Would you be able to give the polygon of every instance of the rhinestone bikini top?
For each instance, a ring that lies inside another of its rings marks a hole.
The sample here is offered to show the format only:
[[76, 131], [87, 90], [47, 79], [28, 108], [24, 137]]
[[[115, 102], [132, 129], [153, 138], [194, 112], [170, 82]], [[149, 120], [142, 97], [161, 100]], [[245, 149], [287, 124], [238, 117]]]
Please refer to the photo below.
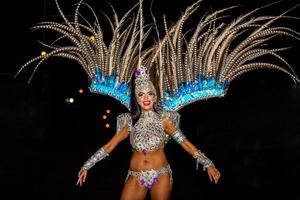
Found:
[[148, 111], [146, 112], [142, 112], [140, 118], [133, 127], [132, 124], [131, 113], [126, 113], [122, 114], [117, 117], [117, 134], [121, 128], [127, 124], [129, 128], [130, 134], [130, 141], [132, 148], [147, 155], [148, 151], [153, 151], [159, 148], [164, 146], [165, 142], [170, 138], [165, 132], [163, 126], [163, 117], [167, 116], [175, 126], [178, 129], [180, 115], [176, 112], [170, 112], [166, 111], [159, 113], [152, 111]]
[[161, 116], [156, 113], [152, 111], [148, 111], [146, 112], [142, 112], [140, 117], [136, 124], [134, 126], [130, 134], [130, 142], [133, 148], [134, 149], [138, 151], [142, 152], [145, 154], [150, 151], [156, 150], [157, 149], [164, 144], [165, 136], [166, 135], [163, 128], [162, 120]]

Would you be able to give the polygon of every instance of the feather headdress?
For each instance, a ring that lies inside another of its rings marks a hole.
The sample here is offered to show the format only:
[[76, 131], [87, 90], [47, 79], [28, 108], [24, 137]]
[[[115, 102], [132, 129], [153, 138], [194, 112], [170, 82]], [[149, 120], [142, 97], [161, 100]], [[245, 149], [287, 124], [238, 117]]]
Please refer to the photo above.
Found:
[[[172, 26], [168, 29], [166, 20], [164, 17], [165, 31], [165, 37], [161, 39], [157, 45], [157, 49], [153, 61], [158, 67], [158, 73], [161, 86], [160, 95], [162, 98], [163, 107], [168, 110], [177, 110], [193, 102], [213, 97], [221, 97], [225, 95], [231, 81], [243, 74], [250, 71], [263, 68], [275, 69], [283, 72], [291, 77], [295, 82], [299, 82], [299, 79], [287, 61], [277, 53], [286, 50], [289, 48], [270, 48], [268, 43], [275, 37], [282, 36], [287, 36], [297, 40], [300, 40], [300, 34], [290, 28], [282, 26], [274, 26], [275, 20], [283, 19], [288, 11], [279, 16], [263, 16], [255, 17], [253, 16], [260, 8], [243, 15], [228, 24], [217, 22], [222, 18], [221, 14], [233, 7], [220, 10], [204, 16], [195, 28], [193, 33], [189, 32], [190, 37], [183, 33], [183, 28], [186, 22], [199, 6], [202, 0], [199, 0], [187, 8], [182, 17]], [[267, 55], [270, 55], [282, 62], [284, 66], [280, 66], [269, 61], [262, 62], [258, 59]]]
[[[114, 20], [107, 18], [112, 30], [112, 36], [108, 45], [105, 41], [99, 21], [94, 11], [81, 0], [76, 7], [73, 22], [69, 21], [62, 11], [57, 1], [55, 0], [59, 13], [63, 19], [63, 23], [51, 22], [42, 22], [32, 29], [42, 29], [55, 31], [60, 36], [50, 45], [43, 44], [51, 49], [49, 53], [34, 58], [23, 65], [17, 74], [33, 62], [38, 62], [29, 81], [40, 65], [51, 57], [61, 57], [74, 60], [82, 66], [89, 78], [91, 92], [112, 96], [130, 109], [130, 81], [137, 67], [143, 65], [149, 68], [154, 67], [158, 78], [158, 92], [164, 109], [175, 111], [193, 102], [213, 97], [221, 97], [225, 95], [231, 81], [243, 74], [250, 71], [263, 68], [276, 69], [288, 75], [296, 82], [300, 82], [292, 68], [285, 59], [280, 56], [279, 52], [289, 49], [284, 47], [270, 48], [269, 44], [272, 39], [279, 36], [285, 36], [300, 40], [300, 34], [289, 27], [273, 25], [280, 19], [290, 18], [285, 15], [289, 10], [278, 16], [253, 16], [261, 7], [241, 16], [227, 24], [218, 22], [223, 18], [222, 14], [234, 7], [227, 8], [205, 15], [189, 35], [183, 32], [185, 24], [199, 7], [202, 0], [197, 1], [186, 9], [181, 18], [172, 26], [168, 27], [165, 16], [164, 19], [165, 37], [158, 38], [158, 42], [148, 48], [143, 48], [143, 43], [149, 35], [151, 27], [144, 25], [142, 0], [125, 13], [121, 20], [113, 8]], [[89, 7], [95, 18], [93, 27], [79, 12], [81, 4]], [[266, 56], [272, 56], [280, 61], [284, 66], [268, 61], [260, 61]], [[84, 19], [85, 24], [79, 23], [79, 16]], [[133, 12], [139, 4], [138, 14], [133, 14]], [[57, 42], [67, 41], [60, 47]], [[155, 25], [157, 34], [159, 29]]]

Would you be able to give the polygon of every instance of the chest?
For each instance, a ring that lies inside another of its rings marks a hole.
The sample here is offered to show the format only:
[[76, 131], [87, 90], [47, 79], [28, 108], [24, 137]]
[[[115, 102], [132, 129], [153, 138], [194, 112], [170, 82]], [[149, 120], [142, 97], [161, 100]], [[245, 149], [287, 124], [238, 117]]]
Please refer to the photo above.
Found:
[[152, 117], [140, 118], [136, 124], [134, 125], [133, 130], [130, 135], [130, 139], [132, 146], [136, 149], [140, 151], [149, 150], [153, 150], [164, 144], [165, 134], [163, 127], [162, 118], [159, 116], [154, 116], [156, 117]]

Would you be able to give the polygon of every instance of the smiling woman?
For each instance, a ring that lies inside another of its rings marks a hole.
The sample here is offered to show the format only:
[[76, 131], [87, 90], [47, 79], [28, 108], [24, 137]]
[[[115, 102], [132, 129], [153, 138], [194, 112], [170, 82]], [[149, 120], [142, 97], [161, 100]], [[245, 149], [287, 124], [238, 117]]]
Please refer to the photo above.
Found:
[[[239, 77], [250, 71], [261, 69], [273, 69], [281, 72], [296, 83], [300, 82], [297, 74], [283, 57], [278, 53], [290, 49], [271, 42], [274, 38], [286, 36], [296, 40], [300, 40], [300, 35], [297, 31], [278, 23], [287, 20], [298, 20], [297, 18], [285, 15], [296, 6], [277, 16], [273, 15], [258, 16], [258, 13], [269, 7], [274, 6], [272, 2], [268, 5], [250, 11], [230, 21], [228, 16], [236, 7], [223, 8], [219, 10], [205, 13], [196, 24], [190, 20], [192, 15], [204, 4], [202, 0], [193, 2], [174, 23], [168, 23], [167, 17], [159, 18], [152, 17], [154, 23], [144, 25], [142, 0], [131, 8], [120, 18], [112, 8], [113, 17], [111, 20], [106, 14], [98, 16], [90, 7], [81, 0], [76, 6], [73, 22], [64, 13], [56, 0], [55, 4], [63, 22], [47, 21], [36, 25], [33, 29], [51, 30], [59, 36], [52, 42], [41, 43], [47, 48], [46, 53], [40, 54], [23, 65], [17, 74], [33, 63], [37, 62], [33, 74], [48, 58], [59, 57], [66, 58], [74, 61], [82, 67], [89, 80], [90, 92], [112, 97], [126, 107], [130, 112], [124, 113], [118, 116], [116, 134], [87, 160], [80, 169], [77, 178], [77, 185], [82, 186], [86, 180], [90, 169], [98, 162], [108, 157], [123, 140], [129, 139], [132, 151], [129, 167], [121, 195], [121, 199], [144, 199], [146, 195], [150, 193], [152, 199], [170, 199], [173, 186], [173, 173], [174, 167], [165, 151], [166, 145], [171, 138], [185, 150], [196, 164], [196, 169], [201, 165], [212, 183], [216, 184], [220, 181], [221, 174], [213, 162], [188, 139], [191, 135], [184, 135], [180, 128], [180, 115], [178, 111], [188, 105], [215, 97], [222, 97], [226, 95], [230, 84]], [[232, 115], [231, 110], [225, 114], [216, 109], [216, 114], [212, 117], [206, 116], [203, 121], [197, 116], [197, 121], [212, 127], [212, 132], [203, 131], [204, 135], [224, 131], [216, 125], [221, 121], [225, 123], [228, 116]], [[251, 122], [241, 117], [240, 121], [249, 123], [239, 132], [257, 134], [260, 128], [255, 128]], [[84, 17], [82, 7], [92, 10], [92, 16], [95, 20], [90, 22]], [[224, 163], [229, 163], [234, 175], [236, 167], [232, 167], [233, 159], [228, 162], [229, 156], [224, 156]], [[69, 68], [68, 72], [64, 79], [74, 77], [74, 68]], [[154, 70], [153, 82], [150, 81], [149, 70]], [[233, 145], [233, 140], [228, 142], [229, 146], [243, 146], [237, 142]], [[181, 3], [186, 3], [186, 0], [172, 3], [172, 8]], [[111, 31], [102, 25], [106, 18]], [[181, 185], [185, 185], [184, 193], [189, 187], [186, 180]], [[257, 120], [257, 114], [253, 114], [252, 121]], [[232, 120], [234, 125], [243, 123]], [[179, 156], [173, 150], [171, 155]], [[157, 19], [161, 19], [162, 28]], [[73, 135], [66, 139], [68, 143]], [[112, 186], [110, 191], [117, 191]], [[185, 196], [181, 199], [192, 199]], [[104, 105], [97, 101], [98, 106]], [[105, 37], [111, 33], [111, 38]], [[155, 37], [148, 37], [151, 33]], [[189, 162], [182, 162], [184, 166]], [[222, 152], [223, 147], [218, 146]], [[192, 26], [191, 30], [186, 25]], [[186, 167], [184, 174], [188, 172]]]
[[116, 135], [106, 144], [102, 147], [89, 159], [85, 163], [79, 172], [77, 184], [81, 186], [86, 179], [88, 170], [99, 161], [108, 156], [115, 147], [123, 140], [129, 136], [131, 145], [133, 149], [133, 153], [130, 162], [130, 167], [121, 196], [121, 200], [144, 199], [148, 190], [150, 190], [151, 198], [156, 199], [166, 200], [170, 198], [172, 187], [172, 171], [164, 152], [164, 146], [170, 136], [186, 151], [195, 158], [197, 164], [201, 163], [203, 166], [203, 170], [207, 170], [208, 175], [211, 181], [218, 182], [220, 177], [220, 173], [215, 167], [212, 161], [209, 159], [186, 138], [180, 130], [179, 125], [179, 114], [176, 112], [158, 111], [153, 107], [157, 102], [157, 94], [154, 86], [149, 77], [148, 70], [142, 66], [136, 70], [135, 86], [132, 95], [131, 113], [127, 113], [123, 114], [118, 117], [118, 129]]
[[139, 91], [137, 95], [138, 102], [141, 107], [142, 111], [148, 111], [152, 109], [155, 102], [154, 98], [156, 97], [153, 91], [145, 89], [144, 89], [140, 91]]
[[[135, 88], [135, 92], [132, 94], [134, 94], [137, 101], [143, 112], [144, 111], [149, 111], [153, 109], [153, 105], [157, 102], [157, 94], [154, 85], [149, 83], [150, 78], [146, 68], [145, 68], [141, 66], [141, 68], [136, 70]], [[145, 80], [146, 78], [146, 82]]]

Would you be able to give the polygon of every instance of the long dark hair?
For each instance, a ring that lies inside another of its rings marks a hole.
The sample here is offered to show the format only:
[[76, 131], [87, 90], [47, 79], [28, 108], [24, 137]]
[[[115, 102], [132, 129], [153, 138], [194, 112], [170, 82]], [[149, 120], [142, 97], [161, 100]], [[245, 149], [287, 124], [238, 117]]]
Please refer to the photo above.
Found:
[[137, 122], [141, 114], [141, 109], [139, 105], [135, 96], [135, 89], [134, 78], [132, 78], [131, 85], [131, 95], [130, 106], [131, 114], [133, 125]]

